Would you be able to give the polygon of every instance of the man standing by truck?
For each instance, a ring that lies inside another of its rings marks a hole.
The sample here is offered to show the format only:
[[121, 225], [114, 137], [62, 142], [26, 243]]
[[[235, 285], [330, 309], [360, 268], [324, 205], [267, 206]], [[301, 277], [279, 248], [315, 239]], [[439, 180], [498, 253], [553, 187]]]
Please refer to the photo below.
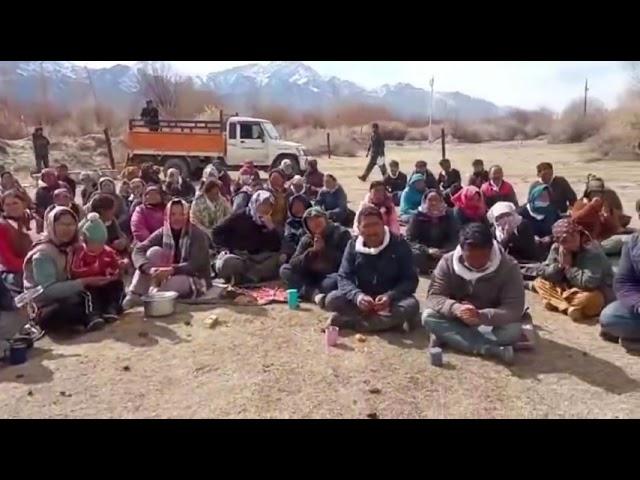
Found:
[[361, 181], [366, 182], [368, 177], [372, 170], [380, 159], [382, 161], [379, 165], [380, 171], [384, 178], [387, 172], [386, 165], [384, 164], [385, 148], [385, 143], [379, 131], [379, 125], [376, 123], [372, 123], [372, 133], [366, 156], [370, 159], [362, 175], [358, 177]]
[[50, 142], [48, 138], [44, 136], [42, 127], [36, 127], [32, 135], [32, 139], [36, 166], [36, 173], [40, 173], [43, 168], [49, 168], [49, 148]]
[[154, 105], [152, 100], [146, 100], [146, 106], [142, 110], [140, 116], [143, 121], [150, 131], [158, 131], [159, 123], [159, 113], [158, 109]]

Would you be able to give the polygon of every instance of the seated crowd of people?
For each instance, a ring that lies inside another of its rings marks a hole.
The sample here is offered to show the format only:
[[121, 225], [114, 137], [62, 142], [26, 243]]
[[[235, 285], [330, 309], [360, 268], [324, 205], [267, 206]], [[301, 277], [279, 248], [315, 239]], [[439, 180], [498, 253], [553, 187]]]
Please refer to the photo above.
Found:
[[[347, 193], [333, 174], [320, 172], [316, 160], [311, 160], [304, 176], [296, 175], [292, 163], [284, 161], [263, 179], [252, 162], [246, 162], [234, 180], [221, 163], [207, 165], [198, 189], [176, 169], [167, 170], [164, 180], [159, 168], [150, 164], [125, 169], [120, 183], [85, 172], [80, 175], [80, 203], [76, 202], [76, 186], [65, 165], [43, 169], [33, 200], [9, 171], [0, 175], [0, 355], [14, 338], [35, 342], [46, 330], [74, 326], [91, 332], [117, 320], [124, 311], [138, 306], [149, 291], [175, 291], [182, 300], [200, 297], [211, 288], [214, 277], [234, 286], [277, 280], [298, 291], [300, 298], [331, 312], [328, 325], [365, 332], [399, 329], [409, 331], [421, 325], [432, 335], [432, 346], [445, 346], [469, 354], [485, 356], [512, 363], [514, 347], [523, 339], [523, 324], [532, 321], [525, 303], [525, 288], [539, 294], [546, 309], [560, 312], [577, 321], [600, 315], [601, 337], [636, 352], [640, 346], [640, 252], [637, 233], [624, 245], [619, 235], [626, 232], [631, 218], [623, 213], [619, 196], [598, 177], [590, 176], [580, 199], [565, 178], [554, 175], [551, 163], [537, 165], [538, 180], [531, 185], [525, 204], [520, 204], [500, 165], [485, 170], [483, 160], [475, 159], [466, 185], [448, 159], [442, 159], [437, 177], [420, 160], [410, 175], [400, 172], [398, 161], [391, 161], [382, 181], [373, 181], [355, 212], [348, 207]], [[420, 274], [430, 277], [425, 309], [421, 314], [416, 294]], [[13, 299], [24, 292], [35, 292], [26, 315], [20, 315]], [[622, 254], [619, 273], [615, 277], [608, 255]]]

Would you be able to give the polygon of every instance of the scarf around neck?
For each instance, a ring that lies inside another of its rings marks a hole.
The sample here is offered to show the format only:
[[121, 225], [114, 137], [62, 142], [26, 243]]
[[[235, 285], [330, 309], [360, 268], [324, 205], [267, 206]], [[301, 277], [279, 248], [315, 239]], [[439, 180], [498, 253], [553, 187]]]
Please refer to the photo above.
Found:
[[367, 255], [377, 255], [388, 246], [391, 238], [391, 234], [389, 228], [385, 225], [385, 234], [384, 239], [382, 243], [379, 247], [371, 248], [365, 246], [363, 237], [359, 235], [356, 240], [355, 248], [356, 252], [361, 253]]
[[463, 256], [462, 247], [458, 245], [453, 254], [453, 267], [456, 274], [466, 280], [475, 283], [480, 278], [494, 272], [498, 267], [502, 258], [502, 250], [498, 243], [494, 241], [489, 262], [485, 268], [481, 271], [474, 270], [465, 265], [462, 260]]

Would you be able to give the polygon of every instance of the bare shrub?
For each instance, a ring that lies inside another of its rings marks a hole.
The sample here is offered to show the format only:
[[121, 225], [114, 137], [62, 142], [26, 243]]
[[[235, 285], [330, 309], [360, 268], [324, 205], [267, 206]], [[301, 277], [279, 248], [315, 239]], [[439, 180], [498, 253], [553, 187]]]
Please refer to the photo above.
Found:
[[400, 122], [395, 121], [393, 122], [380, 122], [380, 133], [385, 140], [398, 141], [404, 140], [408, 132], [408, 127], [404, 124]]
[[[287, 138], [291, 140], [304, 144], [308, 152], [313, 156], [328, 155], [327, 136], [326, 138], [327, 131], [322, 129], [317, 129], [309, 127], [288, 130]], [[331, 145], [331, 154], [337, 156], [352, 157], [357, 155], [361, 151], [362, 147], [357, 137], [352, 130], [347, 127], [342, 127], [329, 130]]]
[[577, 99], [569, 104], [563, 111], [560, 118], [553, 125], [548, 139], [549, 143], [576, 143], [584, 141], [595, 135], [601, 130], [605, 123], [607, 113], [602, 102], [594, 98], [588, 106], [587, 115], [584, 115], [584, 111], [583, 100]]
[[640, 90], [630, 89], [621, 100], [619, 107], [612, 111], [607, 116], [606, 121], [603, 127], [590, 141], [595, 150], [605, 156], [625, 156], [640, 157]]

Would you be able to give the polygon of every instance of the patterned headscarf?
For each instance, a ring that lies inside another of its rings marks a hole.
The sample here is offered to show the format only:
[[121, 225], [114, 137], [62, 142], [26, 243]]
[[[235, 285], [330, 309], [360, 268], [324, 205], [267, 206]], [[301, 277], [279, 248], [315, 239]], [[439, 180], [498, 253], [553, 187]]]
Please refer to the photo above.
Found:
[[47, 214], [44, 220], [44, 228], [45, 236], [43, 241], [51, 243], [58, 247], [63, 247], [77, 242], [78, 236], [78, 232], [76, 228], [76, 235], [72, 241], [63, 243], [55, 236], [55, 223], [62, 215], [67, 214], [71, 216], [77, 223], [77, 218], [74, 212], [70, 208], [59, 206], [54, 206]]
[[[440, 191], [433, 189], [429, 189], [423, 195], [421, 204], [419, 208], [419, 211], [425, 214], [429, 217], [434, 218], [438, 218], [446, 215], [447, 210], [447, 206]], [[430, 207], [427, 201], [430, 195], [435, 195], [438, 197], [439, 201], [438, 205], [434, 207]]]
[[181, 205], [184, 210], [186, 218], [186, 222], [182, 230], [178, 247], [180, 251], [180, 257], [182, 262], [185, 262], [189, 260], [190, 252], [190, 236], [189, 207], [188, 203], [181, 199], [172, 199], [167, 205], [165, 209], [163, 229], [163, 237], [162, 241], [163, 249], [173, 255], [176, 247], [173, 237], [172, 230], [170, 223], [170, 216], [171, 208], [176, 205]]
[[464, 186], [461, 190], [452, 197], [451, 200], [456, 207], [460, 208], [467, 217], [473, 220], [480, 220], [485, 214], [487, 210], [481, 191], [476, 186]]
[[576, 223], [570, 218], [563, 218], [554, 223], [552, 229], [552, 233], [554, 240], [559, 241], [564, 237], [576, 233], [586, 233], [585, 230]]
[[549, 186], [545, 184], [534, 186], [529, 195], [527, 207], [529, 211], [540, 219], [545, 217], [553, 212], [555, 208], [550, 202], [549, 205], [543, 206], [538, 205], [537, 200], [545, 191], [550, 195], [551, 191]]
[[259, 190], [253, 194], [250, 200], [249, 204], [247, 208], [247, 212], [258, 225], [264, 225], [262, 218], [258, 214], [257, 210], [259, 205], [260, 205], [266, 201], [269, 201], [273, 204], [275, 204], [275, 199], [272, 193], [268, 191], [264, 190]]
[[[99, 180], [98, 186], [99, 184], [99, 191], [102, 193], [106, 193], [111, 195], [115, 195], [117, 192], [116, 185], [113, 179], [112, 179], [108, 177], [104, 177]], [[111, 192], [105, 192], [104, 190], [104, 186], [106, 183], [110, 183], [113, 188]]]

